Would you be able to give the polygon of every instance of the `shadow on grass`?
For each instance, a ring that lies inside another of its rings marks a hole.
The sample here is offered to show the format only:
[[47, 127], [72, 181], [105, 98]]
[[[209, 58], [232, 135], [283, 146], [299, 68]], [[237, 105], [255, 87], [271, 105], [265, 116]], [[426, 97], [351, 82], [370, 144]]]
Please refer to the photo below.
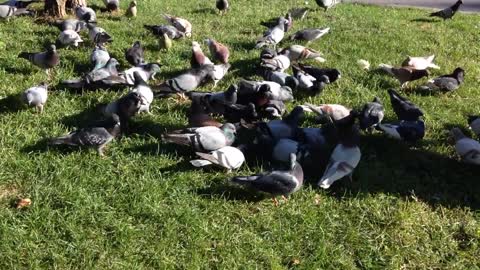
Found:
[[258, 66], [259, 59], [245, 59], [243, 60], [238, 60], [232, 63], [231, 73], [232, 75], [244, 78], [249, 77], [256, 75]]
[[[20, 152], [28, 154], [31, 153], [37, 153], [42, 152], [53, 151], [62, 154], [69, 154], [76, 151], [80, 151], [84, 149], [89, 150], [88, 148], [84, 147], [81, 148], [79, 147], [63, 145], [49, 145], [49, 141], [55, 136], [53, 136], [49, 138], [44, 138], [36, 142], [35, 144], [26, 146], [21, 149]], [[59, 134], [56, 136], [61, 136], [65, 134]]]
[[212, 15], [218, 14], [215, 9], [211, 8], [200, 8], [193, 10], [193, 12], [191, 13], [198, 14], [214, 14]]
[[223, 179], [219, 181], [212, 181], [212, 185], [204, 188], [196, 189], [195, 191], [198, 195], [202, 197], [213, 198], [225, 199], [231, 201], [239, 201], [258, 202], [263, 200], [268, 197], [264, 194], [248, 188], [244, 188], [229, 182], [229, 180]]
[[439, 22], [441, 21], [436, 19], [430, 18], [415, 18], [417, 19], [412, 19], [411, 22], [417, 22], [428, 23]]
[[0, 113], [14, 113], [27, 108], [25, 104], [22, 102], [21, 97], [20, 95], [8, 95], [7, 97], [0, 99]]
[[64, 125], [71, 128], [82, 128], [94, 126], [100, 122], [103, 117], [102, 109], [105, 104], [97, 104], [89, 107], [78, 113], [65, 116], [59, 121]]
[[[365, 179], [361, 181], [351, 183], [344, 179], [333, 185], [329, 191], [331, 195], [340, 198], [351, 196], [355, 197], [364, 194], [375, 194], [379, 193], [390, 194], [405, 198], [412, 196], [433, 206], [441, 205], [448, 208], [463, 207], [469, 207], [473, 209], [479, 209], [480, 205], [480, 182], [477, 178], [480, 174], [480, 166], [466, 164], [440, 154], [418, 149], [398, 141], [380, 136], [364, 136], [362, 142], [363, 158], [354, 174], [354, 179]], [[369, 163], [369, 171], [363, 164]]]

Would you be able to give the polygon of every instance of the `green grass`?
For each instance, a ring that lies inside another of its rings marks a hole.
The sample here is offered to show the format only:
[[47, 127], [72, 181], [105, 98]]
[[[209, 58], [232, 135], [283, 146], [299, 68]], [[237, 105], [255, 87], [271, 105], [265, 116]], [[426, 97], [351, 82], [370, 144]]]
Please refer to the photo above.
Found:
[[[420, 144], [409, 146], [386, 138], [379, 134], [362, 137], [362, 160], [355, 172], [353, 184], [345, 180], [326, 192], [308, 185], [277, 208], [268, 200], [260, 200], [227, 182], [230, 176], [221, 171], [193, 169], [187, 162], [193, 157], [191, 151], [162, 144], [158, 138], [161, 132], [186, 125], [184, 109], [163, 100], [154, 102], [151, 115], [141, 115], [135, 118], [132, 126], [136, 133], [113, 143], [107, 149], [108, 158], [100, 158], [95, 151], [61, 151], [45, 148], [39, 141], [47, 137], [62, 134], [91, 121], [92, 113], [88, 109], [102, 102], [108, 102], [123, 94], [104, 90], [74, 94], [61, 88], [51, 91], [44, 113], [37, 116], [32, 109], [18, 109], [15, 96], [29, 87], [47, 79], [44, 72], [17, 58], [18, 52], [41, 50], [45, 44], [56, 39], [58, 30], [23, 17], [0, 23], [0, 143], [0, 269], [149, 269], [354, 269], [480, 269], [480, 168], [459, 163], [444, 131], [452, 126], [466, 126], [465, 115], [480, 112], [480, 75], [478, 41], [479, 15], [458, 14], [453, 21], [433, 23], [415, 20], [426, 17], [426, 10], [397, 9], [346, 4], [325, 12], [311, 12], [305, 21], [295, 22], [294, 31], [305, 27], [330, 26], [332, 32], [310, 46], [326, 54], [326, 66], [339, 68], [343, 73], [342, 79], [328, 87], [321, 96], [299, 100], [288, 106], [305, 103], [337, 103], [358, 107], [378, 95], [385, 103], [388, 119], [395, 119], [385, 89], [397, 86], [397, 82], [388, 76], [361, 71], [356, 64], [357, 59], [366, 59], [374, 65], [381, 63], [399, 63], [406, 55], [421, 56], [435, 53], [442, 69], [431, 76], [449, 73], [459, 65], [467, 71], [466, 82], [458, 91], [446, 95], [422, 96], [412, 93], [408, 97], [426, 111], [427, 136]], [[122, 52], [136, 40], [141, 40], [147, 48], [146, 59], [164, 64], [157, 83], [189, 65], [191, 40], [179, 40], [169, 52], [158, 52], [156, 39], [142, 28], [142, 24], [160, 24], [162, 11], [190, 19], [194, 26], [193, 38], [198, 41], [212, 37], [230, 46], [233, 70], [218, 86], [223, 90], [243, 76], [253, 76], [253, 68], [260, 52], [252, 49], [256, 38], [264, 31], [258, 22], [284, 13], [291, 7], [304, 1], [259, 1], [235, 0], [227, 16], [221, 17], [213, 13], [213, 1], [139, 0], [139, 17], [132, 20], [99, 14], [99, 23], [116, 38], [108, 50], [127, 68]], [[80, 49], [61, 49], [61, 64], [56, 70], [53, 85], [64, 79], [76, 77], [88, 70], [88, 58], [93, 45], [88, 42]], [[10, 207], [16, 197], [30, 197], [34, 203], [29, 208], [20, 210]], [[244, 166], [236, 174], [249, 174], [262, 168]]]

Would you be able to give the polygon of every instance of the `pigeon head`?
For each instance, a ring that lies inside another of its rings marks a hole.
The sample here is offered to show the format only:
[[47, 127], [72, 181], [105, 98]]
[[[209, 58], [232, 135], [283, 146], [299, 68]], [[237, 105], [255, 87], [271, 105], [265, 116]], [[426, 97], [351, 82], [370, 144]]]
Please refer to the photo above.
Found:
[[56, 52], [56, 46], [54, 44], [50, 44], [52, 45], [49, 45], [48, 50], [47, 48], [48, 52]]
[[133, 45], [134, 48], [140, 48], [141, 46], [141, 42], [139, 41], [135, 41]]
[[459, 67], [454, 70], [453, 75], [457, 80], [459, 83], [463, 83], [464, 79], [465, 71], [461, 68]]
[[118, 60], [117, 60], [114, 58], [110, 58], [107, 63], [106, 66], [111, 67], [117, 67], [119, 64]]
[[263, 59], [271, 59], [277, 55], [277, 52], [274, 50], [269, 48], [265, 48], [261, 51], [260, 56], [260, 58]]
[[136, 7], [137, 6], [137, 2], [135, 1], [131, 1], [130, 3], [130, 7]]
[[42, 82], [38, 85], [45, 88], [49, 87], [48, 86], [48, 84], [46, 82]]
[[339, 70], [335, 69], [330, 69], [332, 70], [327, 71], [327, 75], [330, 81], [330, 83], [332, 83], [341, 78], [341, 72]]
[[162, 65], [157, 63], [150, 63], [146, 65], [145, 64], [145, 69], [151, 72], [160, 72], [160, 69]]

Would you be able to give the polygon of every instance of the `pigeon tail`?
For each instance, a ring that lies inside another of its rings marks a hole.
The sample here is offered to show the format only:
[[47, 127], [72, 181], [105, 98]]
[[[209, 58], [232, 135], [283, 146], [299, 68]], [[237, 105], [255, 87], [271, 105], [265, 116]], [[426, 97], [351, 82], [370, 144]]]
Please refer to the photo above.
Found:
[[201, 167], [205, 166], [212, 165], [212, 162], [208, 161], [209, 160], [198, 159], [196, 160], [191, 160], [190, 162], [193, 166], [197, 167]]
[[184, 134], [165, 134], [161, 137], [164, 142], [177, 144], [182, 145], [191, 146], [193, 142], [191, 136]]
[[380, 63], [379, 68], [382, 70], [392, 75], [394, 75], [393, 71], [392, 70], [393, 67], [390, 65], [385, 64], [381, 64]]
[[260, 177], [256, 175], [253, 176], [238, 176], [231, 179], [232, 182], [244, 185], [247, 185], [255, 181]]
[[50, 139], [48, 142], [49, 145], [55, 145], [70, 144], [70, 136], [68, 135], [66, 136], [58, 137]]
[[18, 58], [23, 58], [27, 60], [30, 60], [33, 54], [34, 53], [22, 52], [18, 55]]

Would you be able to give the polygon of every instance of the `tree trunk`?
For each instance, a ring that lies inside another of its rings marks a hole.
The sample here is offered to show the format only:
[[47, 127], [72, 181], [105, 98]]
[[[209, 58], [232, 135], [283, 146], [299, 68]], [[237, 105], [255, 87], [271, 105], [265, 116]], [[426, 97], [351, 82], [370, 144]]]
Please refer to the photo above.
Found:
[[66, 14], [66, 9], [72, 9], [80, 5], [87, 6], [86, 0], [45, 0], [45, 4], [44, 9], [45, 13], [50, 16], [62, 18], [67, 15]]
[[45, 13], [50, 16], [63, 18], [66, 14], [66, 10], [65, 5], [66, 0], [46, 0], [45, 2], [44, 9]]
[[87, 6], [86, 0], [66, 0], [66, 7], [69, 9], [73, 9], [78, 6]]

